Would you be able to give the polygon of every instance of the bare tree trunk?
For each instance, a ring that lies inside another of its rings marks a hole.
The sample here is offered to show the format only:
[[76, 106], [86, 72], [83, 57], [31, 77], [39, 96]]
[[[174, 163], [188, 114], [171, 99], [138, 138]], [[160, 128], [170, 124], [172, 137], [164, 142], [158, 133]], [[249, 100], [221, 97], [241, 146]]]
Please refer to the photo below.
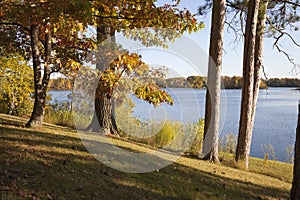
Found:
[[296, 137], [294, 157], [294, 165], [293, 178], [292, 187], [290, 193], [290, 199], [293, 200], [299, 200], [300, 198], [300, 100], [298, 103], [298, 120], [296, 132]]
[[211, 32], [209, 56], [210, 56], [209, 63], [207, 83], [206, 99], [205, 116], [204, 136], [203, 151], [202, 153], [205, 159], [209, 159], [212, 163], [213, 161], [219, 164], [218, 152], [219, 130], [220, 106], [221, 79], [222, 62], [223, 40], [224, 31], [224, 27], [226, 8], [226, 0], [214, 0], [213, 3]]
[[263, 0], [260, 5], [258, 17], [255, 46], [254, 65], [254, 75], [253, 92], [253, 96], [252, 115], [251, 124], [249, 124], [250, 128], [251, 128], [251, 132], [253, 132], [253, 129], [255, 117], [256, 107], [259, 93], [260, 79], [261, 79], [260, 74], [263, 66], [262, 61], [263, 54], [264, 36], [265, 26], [267, 14], [267, 8], [269, 0]]
[[12, 102], [11, 102], [8, 114], [11, 115], [15, 114], [15, 89], [12, 94]]
[[242, 98], [240, 120], [239, 131], [237, 147], [236, 154], [236, 158], [235, 158], [237, 162], [243, 161], [245, 165], [245, 169], [249, 169], [249, 163], [250, 149], [252, 137], [252, 130], [251, 126], [252, 120], [253, 96], [254, 71], [254, 60], [255, 48], [256, 32], [258, 16], [259, 6], [260, 0], [250, 0], [248, 7], [248, 12], [246, 25], [244, 47], [243, 70], [243, 78], [244, 78], [242, 90]]
[[32, 58], [34, 74], [34, 82], [35, 94], [34, 92], [35, 97], [34, 106], [30, 119], [26, 124], [25, 127], [41, 126], [44, 120], [45, 106], [46, 101], [47, 89], [50, 78], [50, 72], [49, 59], [51, 51], [51, 35], [50, 26], [48, 31], [46, 31], [45, 59], [43, 78], [42, 75], [42, 71], [40, 59], [40, 53], [38, 45], [39, 41], [38, 34], [39, 36], [39, 27], [36, 23], [31, 26], [31, 40]]
[[43, 92], [43, 88], [41, 78], [42, 73], [41, 70], [40, 53], [38, 45], [39, 43], [38, 35], [39, 33], [39, 26], [36, 24], [32, 24], [30, 28], [31, 32], [31, 41], [32, 59], [34, 75], [34, 87], [35, 91], [34, 94], [35, 98], [33, 111], [31, 115], [30, 120], [27, 122], [26, 127], [39, 126], [41, 126], [44, 118], [45, 99], [45, 95]]

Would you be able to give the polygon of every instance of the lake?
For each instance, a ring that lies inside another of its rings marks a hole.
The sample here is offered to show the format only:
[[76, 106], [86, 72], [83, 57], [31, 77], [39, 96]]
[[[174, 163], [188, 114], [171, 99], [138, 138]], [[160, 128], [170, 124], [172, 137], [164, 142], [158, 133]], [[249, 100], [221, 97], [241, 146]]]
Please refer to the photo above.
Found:
[[[251, 150], [251, 156], [263, 158], [264, 156], [261, 145], [266, 145], [270, 144], [274, 147], [276, 159], [283, 161], [287, 158], [286, 153], [286, 148], [290, 145], [294, 146], [298, 111], [298, 100], [300, 100], [300, 92], [292, 88], [270, 88], [267, 90], [264, 89], [260, 90], [256, 113]], [[174, 106], [162, 105], [156, 108], [145, 102], [134, 97], [132, 97], [136, 105], [134, 109], [133, 115], [141, 119], [174, 120], [186, 122], [197, 122], [200, 118], [204, 118], [205, 97], [206, 91], [201, 89], [171, 88], [166, 89], [171, 95], [174, 101]], [[221, 101], [221, 114], [220, 137], [224, 136], [228, 134], [238, 134], [240, 112], [241, 90], [229, 90], [222, 90]], [[48, 93], [52, 94], [52, 100], [65, 101], [70, 91], [51, 91]]]

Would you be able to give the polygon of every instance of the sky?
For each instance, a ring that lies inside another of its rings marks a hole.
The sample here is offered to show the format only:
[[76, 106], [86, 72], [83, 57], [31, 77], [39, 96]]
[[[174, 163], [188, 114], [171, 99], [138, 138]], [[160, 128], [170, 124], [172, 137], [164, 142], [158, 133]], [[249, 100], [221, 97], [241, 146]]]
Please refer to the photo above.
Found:
[[[157, 67], [164, 66], [168, 68], [170, 72], [167, 77], [187, 77], [193, 75], [207, 76], [208, 54], [209, 49], [211, 14], [210, 12], [204, 17], [197, 16], [198, 22], [202, 21], [206, 27], [195, 33], [189, 34], [187, 33], [182, 37], [173, 43], [169, 43], [169, 48], [165, 49], [157, 47], [146, 48], [121, 36], [121, 33], [117, 38], [117, 42], [127, 49], [136, 52], [142, 56], [142, 60], [153, 67]], [[278, 52], [278, 50], [273, 47], [274, 39], [272, 38], [265, 38], [263, 60], [264, 70], [267, 78], [286, 78], [300, 78], [300, 73], [297, 74], [292, 72], [293, 66], [288, 60], [284, 54]], [[222, 76], [242, 76], [243, 54], [243, 41], [241, 40], [235, 43], [235, 33], [227, 31], [227, 26], [225, 26], [224, 39], [223, 63], [222, 72]], [[300, 64], [300, 48], [294, 45], [288, 37], [283, 37], [280, 41], [282, 48], [291, 55], [295, 63]], [[196, 14], [199, 6], [203, 4], [205, 0], [181, 0], [180, 8], [186, 8], [194, 14]], [[300, 42], [300, 31], [295, 32], [289, 32], [299, 44]], [[172, 2], [170, 0], [158, 0], [158, 4], [161, 5]]]
[[[281, 78], [287, 77], [294, 78], [300, 78], [298, 74], [292, 73], [293, 66], [283, 54], [278, 52], [273, 46], [274, 40], [273, 38], [265, 38], [263, 62], [265, 68], [265, 72], [268, 78], [276, 77]], [[233, 44], [235, 37], [233, 32], [228, 32], [225, 26], [224, 40], [223, 63], [222, 75], [233, 76], [241, 76], [242, 74], [243, 41]], [[167, 54], [173, 54], [171, 53], [167, 53], [163, 54], [162, 51], [158, 52], [147, 49], [145, 54], [142, 55], [146, 62], [158, 65], [166, 65], [170, 68], [174, 68], [177, 74], [184, 76], [193, 75], [203, 75], [205, 70], [198, 66], [195, 71], [195, 66], [186, 65], [186, 60], [175, 59], [174, 56], [168, 57]], [[203, 50], [199, 53], [199, 57], [203, 58], [205, 54], [208, 56], [210, 32], [210, 26], [211, 16], [209, 12], [204, 19], [204, 17], [197, 17], [199, 21], [204, 21], [205, 28], [196, 33], [188, 34], [183, 35], [196, 43]], [[294, 45], [289, 38], [285, 37], [280, 40], [283, 49], [291, 55], [296, 63], [300, 63], [300, 48]], [[181, 0], [181, 6], [186, 8], [193, 13], [197, 13], [198, 6], [205, 2], [203, 0], [194, 0]], [[290, 33], [300, 44], [300, 31]], [[191, 48], [188, 53], [195, 53]], [[171, 2], [166, 0], [162, 0], [158, 2]], [[207, 63], [207, 59], [204, 58], [202, 61]], [[200, 68], [200, 74], [198, 73]]]

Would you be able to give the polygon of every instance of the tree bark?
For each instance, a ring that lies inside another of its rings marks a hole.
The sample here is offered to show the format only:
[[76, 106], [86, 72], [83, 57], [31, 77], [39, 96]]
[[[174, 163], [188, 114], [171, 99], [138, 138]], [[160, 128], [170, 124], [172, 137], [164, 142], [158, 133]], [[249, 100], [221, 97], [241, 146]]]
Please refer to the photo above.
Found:
[[292, 187], [290, 193], [290, 199], [293, 200], [299, 200], [300, 198], [300, 100], [298, 103], [298, 120], [296, 132], [296, 138], [294, 154], [294, 165], [293, 178]]
[[45, 95], [43, 91], [43, 88], [41, 78], [41, 74], [42, 74], [41, 70], [40, 53], [38, 45], [39, 43], [38, 34], [39, 36], [39, 28], [38, 24], [32, 24], [30, 28], [31, 32], [31, 41], [32, 59], [34, 75], [34, 87], [35, 91], [34, 94], [35, 98], [33, 111], [31, 115], [30, 120], [27, 122], [26, 127], [39, 126], [41, 126], [44, 118], [45, 99]]
[[117, 128], [115, 124], [114, 125], [115, 121], [113, 117], [112, 102], [112, 96], [110, 93], [101, 91], [102, 90], [98, 90], [97, 92], [96, 90], [95, 106], [96, 114], [100, 127], [100, 131], [101, 133], [106, 135], [113, 134], [117, 134]]
[[[86, 130], [88, 131], [99, 132], [106, 135], [113, 134], [117, 135], [118, 137], [118, 130], [115, 118], [114, 105], [114, 103], [112, 95], [112, 91], [108, 92], [107, 90], [103, 89], [103, 85], [100, 79], [96, 89], [95, 102], [95, 112], [92, 120], [90, 124], [87, 128]], [[115, 42], [115, 31], [107, 28], [107, 27], [100, 25], [97, 28], [97, 39], [99, 44], [103, 41], [109, 38], [110, 38], [112, 42]], [[97, 63], [96, 68], [103, 73], [107, 68], [104, 63]]]
[[41, 127], [44, 120], [45, 106], [47, 93], [47, 89], [50, 78], [50, 71], [49, 60], [51, 52], [51, 30], [46, 31], [46, 35], [45, 36], [46, 40], [45, 51], [45, 55], [44, 72], [42, 78], [42, 71], [40, 57], [40, 53], [38, 45], [39, 45], [39, 26], [36, 24], [32, 24], [30, 28], [31, 32], [31, 43], [32, 55], [32, 59], [34, 74], [34, 90], [35, 88], [34, 97], [35, 95], [34, 107], [30, 119], [25, 126], [28, 127], [37, 127], [35, 126]]
[[253, 96], [254, 71], [254, 65], [255, 45], [257, 24], [259, 7], [260, 0], [250, 0], [249, 2], [247, 18], [245, 34], [244, 48], [243, 67], [243, 78], [244, 78], [242, 90], [242, 98], [241, 107], [240, 120], [238, 140], [236, 154], [236, 158], [235, 158], [237, 162], [244, 162], [245, 169], [249, 169], [249, 163], [250, 149], [252, 137], [252, 130], [251, 126], [252, 120]]
[[264, 34], [266, 21], [267, 13], [267, 8], [269, 0], [263, 0], [260, 5], [258, 17], [255, 46], [254, 65], [254, 73], [253, 94], [253, 99], [251, 123], [249, 125], [251, 129], [250, 131], [253, 132], [253, 130], [255, 118], [256, 107], [259, 93], [259, 88], [261, 79], [260, 74], [263, 66], [262, 61], [263, 54], [264, 38]]
[[209, 57], [210, 55], [207, 82], [206, 100], [205, 115], [204, 140], [202, 154], [206, 160], [213, 162], [219, 163], [218, 152], [219, 130], [220, 106], [221, 80], [222, 60], [223, 42], [224, 28], [226, 8], [226, 0], [213, 0], [212, 21], [210, 42]]

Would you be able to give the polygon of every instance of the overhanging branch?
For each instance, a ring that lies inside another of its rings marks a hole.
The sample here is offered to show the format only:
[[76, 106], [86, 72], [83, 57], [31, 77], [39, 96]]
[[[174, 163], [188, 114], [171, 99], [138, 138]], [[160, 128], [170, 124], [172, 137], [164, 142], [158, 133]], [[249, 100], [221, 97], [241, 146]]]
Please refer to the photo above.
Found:
[[284, 54], [292, 65], [295, 67], [298, 65], [294, 62], [294, 60], [291, 56], [290, 54], [283, 50], [281, 48], [278, 42], [279, 42], [280, 39], [285, 35], [289, 37], [291, 39], [292, 43], [298, 47], [300, 47], [300, 43], [299, 45], [296, 41], [290, 34], [275, 26], [269, 18], [267, 16], [267, 20], [270, 26], [280, 33], [280, 35], [276, 37], [274, 37], [275, 39], [275, 43], [274, 41], [273, 45], [278, 51], [279, 52]]
[[28, 28], [23, 26], [22, 24], [14, 22], [0, 22], [0, 25], [6, 25], [17, 26], [21, 28], [22, 29], [23, 29], [29, 33], [30, 33], [30, 29], [28, 29]]

